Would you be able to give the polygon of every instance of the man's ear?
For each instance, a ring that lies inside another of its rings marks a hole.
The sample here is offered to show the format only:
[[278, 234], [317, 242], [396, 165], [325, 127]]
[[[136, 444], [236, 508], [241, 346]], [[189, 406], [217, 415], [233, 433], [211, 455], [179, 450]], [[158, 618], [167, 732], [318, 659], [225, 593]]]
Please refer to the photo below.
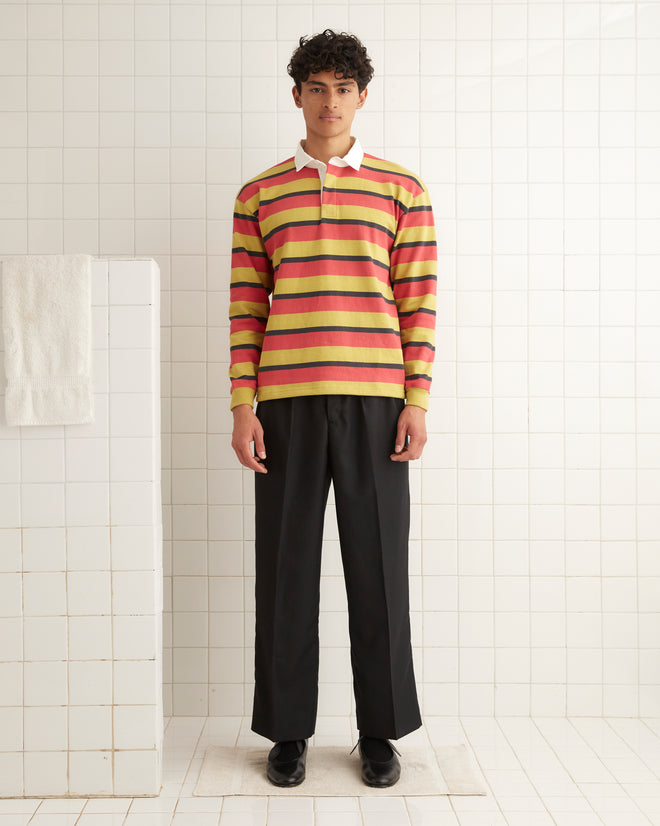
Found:
[[292, 93], [294, 100], [295, 104], [298, 108], [302, 108], [302, 103], [300, 94], [296, 86], [294, 85], [292, 89]]
[[358, 104], [356, 108], [361, 108], [364, 104], [366, 101], [368, 90], [366, 87], [359, 95], [359, 100]]

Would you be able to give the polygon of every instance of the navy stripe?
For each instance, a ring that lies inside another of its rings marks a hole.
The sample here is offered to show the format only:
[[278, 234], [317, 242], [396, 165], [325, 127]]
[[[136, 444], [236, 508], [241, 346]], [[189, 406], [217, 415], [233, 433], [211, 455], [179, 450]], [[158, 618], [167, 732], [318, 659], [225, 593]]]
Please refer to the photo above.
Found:
[[326, 192], [333, 192], [343, 194], [353, 194], [363, 196], [367, 195], [378, 198], [390, 201], [397, 205], [400, 210], [406, 214], [410, 209], [400, 201], [391, 195], [377, 192], [372, 190], [358, 189], [352, 189], [334, 188], [326, 187]]
[[[269, 199], [260, 200], [260, 208], [275, 202], [289, 198], [310, 195], [319, 196], [320, 188], [312, 190], [302, 190], [290, 192], [286, 192]], [[318, 180], [320, 186], [320, 179], [319, 181]]]
[[327, 291], [315, 291], [296, 293], [275, 293], [272, 299], [290, 299], [307, 298], [319, 296], [334, 296], [357, 297], [366, 297], [377, 298], [386, 303], [394, 305], [395, 299], [388, 299], [379, 292], [326, 290]]
[[355, 219], [330, 219], [324, 218], [322, 223], [330, 224], [351, 226], [352, 225], [372, 227], [382, 232], [394, 240], [396, 234], [379, 223], [370, 221]]
[[240, 190], [238, 194], [239, 198], [248, 187], [253, 186], [264, 181], [271, 180], [282, 176], [296, 169], [295, 168], [294, 159], [292, 158], [281, 163], [288, 164], [286, 168], [278, 172], [275, 172], [271, 174], [265, 174], [246, 183]]
[[428, 280], [437, 281], [437, 277], [434, 273], [421, 276], [410, 276], [406, 277], [396, 278], [395, 282], [398, 286], [398, 284], [415, 282]]
[[[342, 219], [331, 219], [323, 218], [322, 221], [325, 224], [341, 225], [349, 227], [352, 226], [364, 226], [371, 227], [385, 234], [393, 240], [395, 237], [395, 233], [378, 223], [364, 220]], [[306, 226], [318, 226], [318, 220], [310, 220], [306, 221], [295, 221], [282, 224], [276, 227], [263, 237], [264, 242], [268, 241], [275, 235], [285, 229]]]
[[428, 342], [418, 341], [409, 341], [402, 345], [404, 350], [409, 347], [425, 347], [429, 349], [433, 352], [435, 352], [436, 347]]
[[313, 367], [337, 366], [348, 367], [363, 367], [383, 369], [391, 369], [404, 370], [403, 365], [399, 363], [391, 364], [375, 362], [358, 362], [336, 361], [318, 361], [314, 362], [308, 362], [296, 364], [289, 364], [262, 366], [259, 367], [259, 372], [296, 369], [303, 369]]
[[237, 220], [244, 220], [255, 223], [258, 222], [258, 218], [256, 214], [251, 214], [247, 215], [240, 213], [234, 212], [233, 217]]
[[421, 307], [415, 310], [406, 312], [399, 312], [399, 318], [415, 315], [417, 313], [423, 313], [435, 316], [435, 310], [428, 309]]
[[302, 263], [306, 263], [314, 261], [329, 260], [338, 262], [347, 261], [360, 261], [369, 262], [389, 272], [390, 268], [388, 264], [382, 262], [369, 256], [352, 256], [330, 255], [318, 255], [316, 256], [300, 256], [286, 257], [281, 259], [279, 264], [274, 268], [276, 272], [282, 264]]
[[399, 331], [389, 328], [338, 326], [317, 326], [313, 327], [274, 330], [267, 330], [264, 336], [283, 335], [298, 335], [308, 333], [332, 331], [343, 332], [367, 333], [391, 334], [400, 337]]
[[230, 346], [230, 351], [233, 351], [243, 349], [253, 349], [260, 352], [262, 348], [258, 345], [254, 344], [241, 344], [237, 345]]
[[392, 176], [404, 178], [413, 181], [420, 189], [424, 189], [421, 183], [415, 176], [398, 171], [380, 169], [369, 165], [363, 162], [361, 166], [372, 171], [388, 176]]
[[268, 258], [268, 254], [266, 252], [258, 251], [254, 251], [248, 250], [243, 247], [232, 248], [232, 254], [246, 253], [249, 256], [254, 256], [262, 258]]
[[240, 282], [231, 282], [231, 288], [245, 287], [261, 289], [266, 289], [263, 284], [259, 281], [255, 282], [248, 282], [244, 281]]
[[407, 381], [408, 380], [419, 379], [425, 379], [429, 381], [430, 382], [431, 381], [431, 377], [425, 374], [412, 374], [406, 376]]
[[297, 221], [280, 224], [264, 236], [263, 237], [263, 241], [265, 242], [272, 238], [276, 234], [281, 231], [288, 228], [308, 226], [314, 226], [318, 225], [318, 220], [307, 220], [305, 221]]
[[395, 245], [392, 248], [392, 252], [400, 249], [414, 247], [436, 247], [436, 241], [416, 241], [414, 242], [406, 242]]
[[248, 319], [252, 319], [260, 321], [267, 321], [269, 317], [265, 316], [260, 316], [251, 314], [247, 313], [249, 314], [229, 315], [230, 320]]

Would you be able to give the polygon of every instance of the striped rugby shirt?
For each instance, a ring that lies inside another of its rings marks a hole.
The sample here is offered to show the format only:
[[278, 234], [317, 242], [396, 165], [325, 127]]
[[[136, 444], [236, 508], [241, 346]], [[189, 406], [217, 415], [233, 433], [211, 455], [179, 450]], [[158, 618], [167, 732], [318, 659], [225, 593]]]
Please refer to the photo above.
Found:
[[356, 168], [328, 163], [323, 189], [317, 168], [297, 167], [293, 157], [261, 173], [243, 186], [235, 201], [230, 297], [231, 407], [271, 399], [306, 395], [339, 394], [398, 397], [427, 410], [434, 348], [435, 304], [437, 260], [434, 221], [428, 193], [420, 179], [399, 165], [365, 154]]

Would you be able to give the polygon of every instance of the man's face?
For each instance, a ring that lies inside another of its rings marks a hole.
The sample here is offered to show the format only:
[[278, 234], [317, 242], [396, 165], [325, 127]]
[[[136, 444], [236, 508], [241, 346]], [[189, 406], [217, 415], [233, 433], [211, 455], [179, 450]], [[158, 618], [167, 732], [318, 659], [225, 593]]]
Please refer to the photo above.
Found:
[[363, 106], [367, 96], [367, 88], [360, 93], [356, 81], [349, 78], [337, 78], [332, 70], [310, 74], [306, 81], [302, 82], [300, 94], [294, 86], [292, 91], [296, 106], [302, 109], [307, 129], [308, 137], [333, 138], [344, 135], [349, 136], [352, 122], [357, 110]]

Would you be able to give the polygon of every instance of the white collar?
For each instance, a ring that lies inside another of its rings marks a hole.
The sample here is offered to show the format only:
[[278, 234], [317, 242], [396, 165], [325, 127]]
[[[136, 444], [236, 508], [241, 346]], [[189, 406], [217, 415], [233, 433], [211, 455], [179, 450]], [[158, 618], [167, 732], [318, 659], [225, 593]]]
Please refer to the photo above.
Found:
[[[358, 172], [364, 155], [364, 153], [358, 138], [356, 137], [353, 142], [352, 146], [343, 158], [334, 156], [330, 159], [328, 164], [332, 164], [336, 166], [350, 166]], [[313, 158], [303, 149], [301, 140], [297, 146], [295, 156], [295, 163], [296, 171], [300, 171], [304, 167], [310, 167], [320, 169], [324, 169], [328, 166], [319, 160]]]

